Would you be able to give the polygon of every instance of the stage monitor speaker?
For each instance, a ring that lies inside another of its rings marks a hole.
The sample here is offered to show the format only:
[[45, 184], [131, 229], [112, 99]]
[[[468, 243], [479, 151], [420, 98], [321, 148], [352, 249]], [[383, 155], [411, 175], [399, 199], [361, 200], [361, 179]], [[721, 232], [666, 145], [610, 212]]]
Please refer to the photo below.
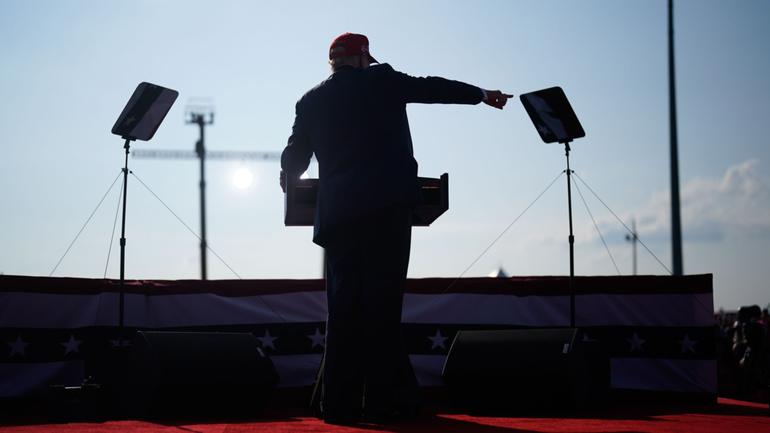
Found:
[[539, 329], [459, 331], [450, 348], [443, 370], [443, 378], [455, 403], [475, 410], [498, 410], [542, 408], [563, 408], [592, 406], [604, 401], [609, 389], [609, 359], [597, 341], [584, 341], [580, 331], [571, 328]]
[[159, 332], [139, 331], [133, 341], [132, 365], [124, 407], [130, 412], [141, 416], [160, 417], [169, 416], [254, 415], [267, 401], [279, 378], [272, 362], [262, 350], [255, 337], [249, 333], [203, 332]]

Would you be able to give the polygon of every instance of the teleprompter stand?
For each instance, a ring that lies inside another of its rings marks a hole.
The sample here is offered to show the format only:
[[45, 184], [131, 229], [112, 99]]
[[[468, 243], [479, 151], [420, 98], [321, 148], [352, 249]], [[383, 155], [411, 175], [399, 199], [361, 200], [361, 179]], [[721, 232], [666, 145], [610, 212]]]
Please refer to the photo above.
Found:
[[178, 96], [178, 92], [158, 85], [142, 82], [137, 87], [113, 126], [112, 133], [120, 136], [124, 139], [125, 161], [123, 172], [123, 189], [122, 222], [120, 245], [120, 281], [119, 304], [119, 333], [122, 340], [124, 332], [125, 292], [125, 277], [126, 215], [128, 171], [128, 158], [130, 151], [130, 143], [136, 140], [147, 141], [152, 138]]
[[572, 219], [571, 190], [571, 178], [572, 172], [570, 168], [569, 157], [571, 149], [570, 144], [574, 139], [584, 137], [585, 133], [565, 94], [559, 86], [520, 95], [520, 99], [544, 143], [558, 142], [565, 145], [567, 185], [569, 230], [569, 250], [570, 272], [569, 282], [570, 302], [570, 326], [575, 328], [575, 302], [574, 277], [574, 239]]
[[441, 375], [456, 405], [467, 407], [471, 410], [492, 411], [511, 409], [518, 411], [525, 407], [538, 409], [563, 407], [576, 408], [602, 403], [609, 390], [609, 359], [599, 341], [586, 341], [584, 333], [576, 327], [574, 252], [574, 239], [572, 219], [570, 153], [572, 140], [586, 136], [561, 87], [555, 87], [521, 95], [521, 100], [542, 140], [547, 143], [557, 142], [564, 145], [566, 160], [569, 236], [569, 256], [570, 274], [568, 280], [570, 302], [569, 327], [561, 325], [550, 328], [528, 329], [463, 330], [457, 333], [448, 353]]
[[133, 139], [124, 137], [125, 141], [124, 145], [125, 153], [125, 162], [123, 170], [123, 188], [122, 219], [120, 245], [120, 282], [119, 305], [119, 334], [121, 339], [123, 339], [125, 302], [125, 252], [126, 240], [125, 236], [126, 218], [127, 191], [128, 173], [128, 159], [130, 151], [130, 144]]
[[142, 81], [137, 87], [112, 128], [112, 133], [121, 136], [124, 141], [125, 160], [123, 169], [122, 212], [122, 223], [120, 245], [120, 268], [118, 338], [110, 341], [111, 344], [105, 347], [97, 347], [85, 360], [85, 368], [86, 376], [80, 386], [50, 385], [51, 398], [56, 402], [53, 407], [67, 409], [56, 413], [64, 419], [83, 418], [88, 419], [96, 414], [107, 413], [119, 413], [127, 408], [129, 400], [120, 389], [131, 381], [128, 373], [130, 361], [125, 349], [129, 346], [125, 328], [125, 265], [127, 185], [129, 172], [128, 163], [131, 142], [137, 140], [147, 141], [151, 139], [170, 109], [178, 95], [176, 91]]

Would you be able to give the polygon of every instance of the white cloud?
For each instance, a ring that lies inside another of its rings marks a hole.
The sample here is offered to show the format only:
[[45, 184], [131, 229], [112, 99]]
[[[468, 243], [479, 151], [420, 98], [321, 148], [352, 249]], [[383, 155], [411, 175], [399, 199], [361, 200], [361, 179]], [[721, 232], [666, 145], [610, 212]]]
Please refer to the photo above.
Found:
[[[728, 239], [744, 239], [770, 236], [770, 188], [767, 181], [760, 177], [760, 160], [752, 159], [727, 168], [722, 175], [709, 178], [696, 178], [682, 184], [680, 193], [684, 242], [718, 242]], [[469, 274], [486, 271], [503, 263], [507, 271], [515, 273], [553, 273], [553, 263], [546, 260], [556, 254], [562, 254], [567, 244], [567, 220], [560, 217], [534, 219], [527, 215], [513, 227], [474, 265]], [[415, 239], [443, 239], [435, 244], [416, 242], [413, 250], [426, 252], [433, 247], [429, 256], [434, 257], [444, 254], [450, 262], [442, 262], [442, 269], [451, 269], [450, 274], [458, 273], [482, 253], [506, 226], [507, 220], [499, 219], [492, 221], [444, 221], [426, 232], [414, 231]], [[637, 206], [624, 210], [614, 208], [612, 202], [606, 202], [630, 228], [630, 220], [635, 217], [640, 238], [665, 264], [668, 249], [663, 245], [671, 242], [669, 191], [657, 191]], [[585, 213], [577, 192], [573, 188], [573, 212], [579, 215], [575, 220], [576, 256], [582, 263], [583, 269], [604, 269], [600, 272], [613, 272], [593, 224]], [[607, 243], [622, 271], [627, 269], [625, 260], [631, 249], [620, 249], [625, 242], [626, 230], [592, 195], [580, 182], [579, 186]], [[415, 269], [430, 271], [415, 271], [423, 275], [435, 275], [438, 271], [430, 266], [434, 259], [424, 264], [414, 259]], [[500, 257], [514, 257], [515, 261], [500, 262]], [[638, 252], [644, 256], [641, 245]], [[651, 265], [658, 272], [657, 265]]]
[[[684, 184], [680, 190], [682, 230], [684, 241], [716, 241], [728, 238], [738, 238], [770, 235], [770, 187], [760, 175], [760, 160], [752, 159], [729, 167], [720, 178], [696, 178]], [[618, 214], [627, 223], [635, 216], [637, 222], [637, 230], [642, 241], [670, 239], [670, 193], [666, 191], [654, 193], [646, 204], [634, 210]], [[599, 224], [602, 233], [608, 233], [607, 239], [623, 238], [618, 234], [624, 231], [615, 219], [603, 218]]]

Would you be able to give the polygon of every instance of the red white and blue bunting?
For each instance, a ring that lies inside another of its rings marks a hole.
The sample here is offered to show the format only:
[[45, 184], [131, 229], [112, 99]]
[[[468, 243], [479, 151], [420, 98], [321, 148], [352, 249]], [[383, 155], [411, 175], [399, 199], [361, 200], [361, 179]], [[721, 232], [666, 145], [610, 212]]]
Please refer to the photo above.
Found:
[[[584, 331], [584, 338], [600, 341], [611, 355], [611, 383], [614, 388], [715, 394], [717, 389], [712, 284], [711, 274], [679, 277], [576, 277], [576, 324]], [[314, 379], [324, 346], [326, 306], [323, 280], [277, 280], [191, 281], [130, 281], [126, 286], [125, 324], [128, 329], [148, 329], [252, 332], [275, 364], [283, 387], [309, 386]], [[118, 335], [118, 283], [113, 280], [0, 276], [0, 398], [29, 394], [53, 384], [77, 384], [82, 381], [91, 353], [131, 343]], [[569, 326], [569, 297], [566, 277], [520, 277], [512, 278], [465, 278], [450, 286], [452, 279], [409, 279], [403, 315], [405, 341], [421, 385], [442, 386], [441, 369], [454, 336], [459, 330], [559, 327]]]

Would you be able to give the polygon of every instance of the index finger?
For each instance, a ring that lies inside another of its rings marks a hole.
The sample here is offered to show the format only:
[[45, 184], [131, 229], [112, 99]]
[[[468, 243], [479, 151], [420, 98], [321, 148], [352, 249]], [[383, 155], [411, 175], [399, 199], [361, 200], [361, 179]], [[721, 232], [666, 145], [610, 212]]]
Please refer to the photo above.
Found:
[[507, 94], [503, 93], [503, 97], [504, 96], [508, 98], [512, 98], [515, 96], [512, 94]]

